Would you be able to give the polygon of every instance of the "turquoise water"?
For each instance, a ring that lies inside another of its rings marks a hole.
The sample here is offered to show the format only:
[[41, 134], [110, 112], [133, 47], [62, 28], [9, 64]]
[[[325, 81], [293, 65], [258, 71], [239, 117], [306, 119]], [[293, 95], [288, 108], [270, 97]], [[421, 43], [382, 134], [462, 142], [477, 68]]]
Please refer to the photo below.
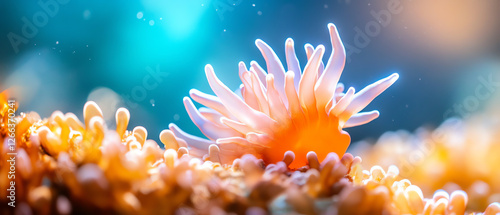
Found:
[[74, 113], [81, 117], [83, 105], [88, 99], [101, 99], [106, 113], [112, 119], [114, 110], [120, 106], [126, 106], [131, 112], [131, 126], [142, 125], [146, 127], [154, 139], [171, 121], [193, 134], [200, 134], [186, 113], [181, 99], [193, 88], [211, 93], [203, 69], [207, 63], [212, 64], [220, 79], [234, 90], [240, 85], [237, 63], [242, 60], [248, 65], [252, 59], [265, 66], [265, 62], [253, 42], [258, 38], [265, 40], [284, 61], [284, 43], [287, 37], [294, 38], [299, 58], [303, 64], [306, 58], [303, 46], [307, 42], [315, 46], [324, 44], [328, 55], [331, 51], [326, 25], [331, 22], [336, 24], [348, 52], [348, 61], [341, 82], [358, 89], [394, 72], [400, 73], [400, 80], [372, 103], [366, 110], [379, 109], [382, 116], [369, 124], [348, 130], [353, 140], [378, 137], [385, 131], [401, 129], [412, 130], [422, 125], [437, 125], [447, 116], [464, 116], [455, 107], [460, 104], [470, 112], [478, 111], [485, 101], [478, 99], [477, 109], [467, 98], [475, 95], [475, 90], [484, 83], [480, 79], [500, 80], [498, 65], [500, 54], [500, 20], [494, 9], [500, 6], [498, 2], [473, 3], [448, 1], [433, 6], [429, 0], [418, 2], [401, 0], [367, 1], [336, 0], [332, 1], [239, 0], [185, 1], [109, 1], [104, 3], [97, 1], [78, 2], [74, 0], [24, 1], [7, 0], [0, 3], [0, 13], [3, 20], [0, 25], [0, 90], [11, 87], [16, 91], [21, 111], [36, 111], [46, 118], [55, 110]]

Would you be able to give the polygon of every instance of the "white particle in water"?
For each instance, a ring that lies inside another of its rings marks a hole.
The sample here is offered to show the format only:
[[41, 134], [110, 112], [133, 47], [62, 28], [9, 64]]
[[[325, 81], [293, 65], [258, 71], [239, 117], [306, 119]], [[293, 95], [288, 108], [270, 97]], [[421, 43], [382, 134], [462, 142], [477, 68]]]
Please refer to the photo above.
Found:
[[83, 14], [83, 18], [86, 20], [90, 19], [91, 15], [91, 14], [90, 10], [86, 9], [88, 10], [84, 10]]
[[154, 20], [150, 20], [149, 23], [150, 26], [153, 26], [155, 24]]
[[263, 14], [261, 13], [263, 12], [259, 11], [257, 13], [259, 16]]
[[174, 114], [173, 118], [176, 122], [177, 121], [180, 119], [180, 116], [177, 114]]
[[138, 19], [142, 19], [143, 17], [143, 12], [139, 12], [138, 11], [137, 16]]

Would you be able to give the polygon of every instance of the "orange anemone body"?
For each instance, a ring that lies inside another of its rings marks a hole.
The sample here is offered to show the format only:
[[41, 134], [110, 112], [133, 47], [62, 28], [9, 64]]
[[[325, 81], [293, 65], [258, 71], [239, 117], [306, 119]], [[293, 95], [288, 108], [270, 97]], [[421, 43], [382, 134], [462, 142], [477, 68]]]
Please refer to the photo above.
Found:
[[333, 152], [337, 154], [341, 157], [346, 151], [350, 143], [350, 137], [347, 132], [338, 129], [338, 118], [334, 118], [328, 120], [307, 121], [303, 123], [295, 123], [276, 133], [273, 141], [268, 144], [270, 146], [262, 149], [262, 159], [267, 163], [275, 163], [281, 161], [285, 152], [292, 151], [296, 157], [288, 167], [292, 169], [297, 169], [306, 165], [307, 165], [307, 153], [312, 151], [316, 153], [320, 161], [324, 159], [329, 153]]

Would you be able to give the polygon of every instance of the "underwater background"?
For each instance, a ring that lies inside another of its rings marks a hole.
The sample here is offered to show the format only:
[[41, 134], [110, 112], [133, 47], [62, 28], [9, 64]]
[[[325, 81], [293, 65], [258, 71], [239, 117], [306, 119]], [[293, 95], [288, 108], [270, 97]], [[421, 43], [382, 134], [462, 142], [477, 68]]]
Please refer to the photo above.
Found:
[[[500, 1], [443, 0], [438, 2], [430, 0], [396, 0], [370, 1], [340, 0], [289, 1], [283, 0], [224, 0], [100, 1], [53, 0], [27, 1], [4, 0], [0, 2], [0, 85], [3, 90], [10, 88], [20, 104], [19, 111], [36, 111], [43, 117], [48, 117], [55, 110], [74, 113], [81, 119], [81, 109], [87, 100], [95, 100], [102, 109], [108, 124], [114, 125], [114, 112], [120, 107], [126, 107], [131, 114], [130, 126], [142, 125], [148, 129], [152, 139], [158, 140], [158, 134], [172, 122], [190, 133], [202, 136], [185, 111], [182, 100], [193, 87], [205, 92], [211, 92], [203, 69], [206, 64], [212, 64], [220, 79], [234, 90], [239, 86], [237, 62], [255, 60], [262, 65], [266, 63], [253, 42], [259, 37], [274, 48], [280, 58], [284, 60], [284, 42], [289, 36], [295, 40], [298, 58], [305, 59], [304, 43], [309, 42], [315, 46], [325, 43], [327, 54], [331, 51], [325, 27], [328, 23], [335, 23], [346, 48], [348, 58], [341, 82], [358, 89], [395, 72], [400, 73], [400, 80], [373, 102], [367, 109], [375, 107], [381, 112], [380, 118], [364, 126], [346, 129], [354, 142], [368, 138], [377, 138], [384, 132], [402, 129], [412, 131], [423, 125], [436, 126], [451, 116], [465, 117], [481, 110], [499, 86], [500, 76]], [[153, 77], [153, 87], [144, 88], [143, 79]]]

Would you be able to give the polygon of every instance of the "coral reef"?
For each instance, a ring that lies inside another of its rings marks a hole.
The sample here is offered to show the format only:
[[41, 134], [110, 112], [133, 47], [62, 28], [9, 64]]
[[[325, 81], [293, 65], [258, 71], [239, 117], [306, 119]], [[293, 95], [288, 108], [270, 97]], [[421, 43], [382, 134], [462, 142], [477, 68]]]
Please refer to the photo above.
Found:
[[[130, 115], [126, 109], [120, 108], [116, 113], [116, 129], [108, 128], [104, 121], [99, 107], [93, 102], [88, 102], [84, 108], [84, 118], [82, 123], [74, 114], [56, 111], [48, 119], [42, 119], [35, 113], [21, 113], [16, 120], [17, 160], [16, 179], [16, 208], [8, 208], [5, 189], [0, 190], [0, 213], [33, 214], [108, 214], [112, 213], [127, 214], [269, 214], [463, 214], [468, 210], [467, 203], [475, 201], [462, 191], [455, 191], [450, 194], [443, 191], [436, 192], [431, 198], [425, 198], [420, 188], [399, 175], [399, 169], [393, 165], [385, 169], [375, 165], [369, 170], [363, 170], [361, 158], [347, 153], [340, 157], [335, 153], [329, 153], [321, 163], [315, 151], [306, 155], [307, 165], [295, 170], [289, 168], [295, 157], [295, 153], [287, 152], [279, 162], [269, 164], [250, 154], [238, 158], [230, 165], [220, 164], [221, 150], [215, 145], [211, 145], [204, 160], [192, 156], [184, 141], [176, 138], [170, 130], [161, 131], [160, 138], [166, 149], [160, 148], [156, 142], [148, 138], [146, 129], [140, 126], [127, 131]], [[8, 172], [6, 140], [6, 100], [2, 99], [0, 112], [1, 128], [0, 140], [4, 143], [0, 153], [0, 177], [5, 179]], [[500, 213], [500, 203], [492, 203], [484, 210], [487, 215]], [[1, 180], [2, 188], [6, 186], [7, 180]]]
[[361, 143], [352, 148], [351, 152], [363, 157], [365, 165], [380, 165], [384, 168], [394, 164], [398, 166], [403, 176], [409, 178], [427, 194], [429, 194], [438, 189], [443, 189], [449, 192], [462, 189], [470, 195], [469, 208], [476, 210], [486, 207], [490, 202], [500, 202], [500, 187], [498, 183], [500, 179], [500, 137], [497, 131], [500, 129], [500, 117], [494, 108], [499, 106], [491, 106], [490, 110], [479, 114], [475, 114], [465, 119], [451, 118], [446, 121], [436, 129], [420, 128], [414, 134], [406, 131], [387, 132], [374, 144]]
[[[345, 52], [334, 24], [329, 24], [333, 52], [326, 66], [321, 62], [325, 49], [322, 45], [315, 48], [306, 44], [308, 62], [302, 75], [291, 38], [286, 43], [287, 73], [273, 49], [258, 39], [256, 43], [267, 61], [269, 75], [254, 61], [249, 70], [240, 62], [240, 77], [243, 83], [238, 92], [234, 93], [218, 79], [210, 65], [206, 66], [206, 74], [210, 85], [217, 97], [194, 90], [190, 92], [192, 99], [206, 106], [197, 110], [190, 98], [185, 98], [184, 103], [191, 118], [209, 140], [187, 134], [172, 124], [158, 135], [163, 147], [149, 137], [147, 129], [139, 125], [129, 131], [130, 112], [120, 107], [115, 114], [116, 128], [107, 127], [101, 108], [91, 100], [84, 105], [82, 122], [75, 114], [56, 111], [48, 118], [42, 118], [35, 112], [21, 113], [13, 119], [13, 113], [18, 104], [8, 101], [7, 92], [0, 93], [0, 186], [0, 214], [290, 214], [462, 214], [483, 211], [487, 215], [500, 214], [500, 189], [498, 129], [500, 124], [497, 110], [463, 120], [451, 119], [435, 130], [422, 129], [413, 134], [402, 131], [385, 133], [375, 145], [359, 143], [350, 153], [345, 153], [350, 143], [350, 138], [343, 128], [364, 124], [378, 117], [378, 111], [361, 112], [371, 101], [395, 82], [399, 75], [394, 74], [371, 85], [356, 93], [352, 87], [344, 93], [343, 85], [338, 82], [345, 63]], [[16, 207], [9, 207], [8, 202], [16, 202]]]

